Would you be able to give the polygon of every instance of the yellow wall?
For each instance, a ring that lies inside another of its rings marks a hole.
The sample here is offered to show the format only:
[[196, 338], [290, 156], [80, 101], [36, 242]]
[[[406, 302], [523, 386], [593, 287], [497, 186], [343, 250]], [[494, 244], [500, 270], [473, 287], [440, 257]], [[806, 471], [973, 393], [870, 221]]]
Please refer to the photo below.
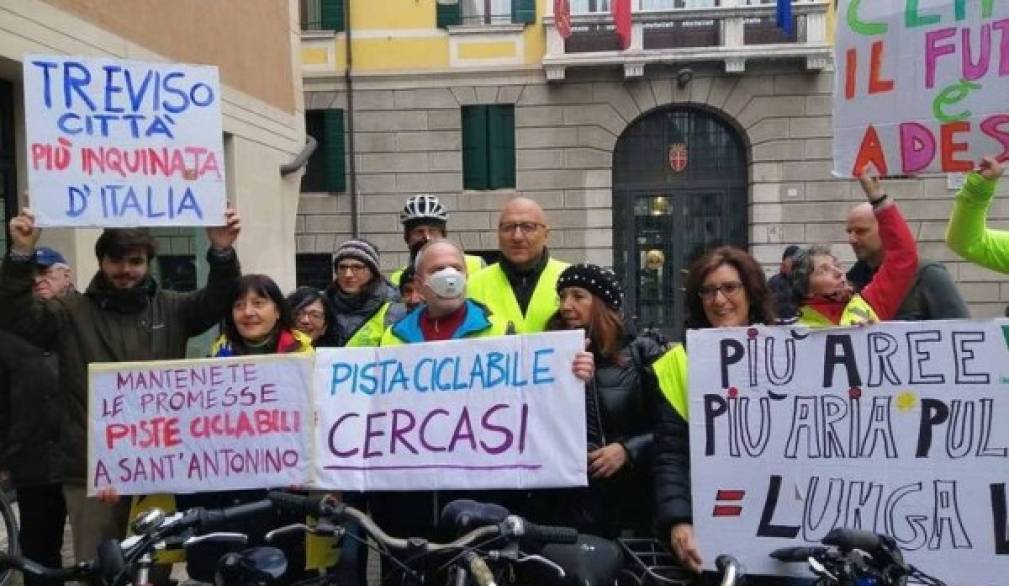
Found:
[[[408, 70], [414, 72], [426, 70], [444, 70], [451, 67], [449, 34], [436, 26], [436, 0], [351, 0], [351, 23], [354, 69], [359, 72]], [[502, 38], [491, 42], [460, 39], [458, 68], [466, 68], [466, 59], [475, 60], [474, 67], [485, 67], [481, 60], [517, 56], [517, 39]], [[525, 52], [519, 56], [523, 65], [538, 65], [545, 53], [545, 36], [541, 21], [547, 0], [537, 0], [537, 22], [525, 26], [521, 34]], [[344, 71], [345, 55], [345, 40], [342, 34], [328, 42], [335, 43], [335, 63], [326, 63], [327, 51], [314, 42], [309, 46], [303, 45], [301, 52], [302, 63], [317, 70], [318, 66], [328, 65], [330, 70], [337, 72]]]

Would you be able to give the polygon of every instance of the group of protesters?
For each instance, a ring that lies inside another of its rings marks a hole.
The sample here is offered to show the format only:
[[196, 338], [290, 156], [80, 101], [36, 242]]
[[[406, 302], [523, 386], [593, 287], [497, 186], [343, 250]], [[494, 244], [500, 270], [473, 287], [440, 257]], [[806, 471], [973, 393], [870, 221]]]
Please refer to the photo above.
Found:
[[[302, 286], [286, 297], [268, 275], [242, 274], [234, 247], [241, 226], [237, 210], [228, 209], [224, 225], [207, 229], [209, 274], [206, 287], [186, 293], [163, 290], [150, 273], [157, 242], [146, 229], [105, 229], [94, 247], [100, 268], [82, 294], [73, 288], [72, 269], [58, 250], [37, 246], [40, 233], [28, 208], [10, 222], [11, 246], [0, 270], [0, 459], [0, 465], [19, 491], [22, 548], [26, 556], [53, 567], [59, 565], [64, 522], [68, 514], [77, 560], [93, 559], [99, 541], [125, 533], [130, 502], [112, 495], [87, 497], [87, 370], [89, 363], [184, 359], [188, 339], [219, 325], [221, 333], [209, 352], [212, 357], [313, 351], [317, 347], [370, 347], [571, 329], [585, 330], [587, 350], [575, 357], [571, 369], [586, 384], [587, 488], [522, 491], [485, 491], [476, 498], [497, 502], [536, 521], [570, 526], [587, 533], [613, 538], [625, 532], [661, 536], [684, 566], [698, 573], [710, 552], [700, 551], [691, 525], [687, 348], [637, 332], [625, 306], [621, 280], [611, 269], [591, 264], [569, 264], [552, 257], [548, 245], [551, 228], [545, 211], [532, 199], [518, 197], [505, 203], [497, 222], [500, 261], [487, 267], [479, 257], [467, 255], [448, 236], [449, 212], [435, 195], [419, 194], [405, 202], [400, 218], [412, 262], [387, 278], [380, 272], [380, 250], [364, 239], [347, 240], [333, 256], [334, 279], [325, 292]], [[966, 318], [969, 310], [942, 264], [918, 257], [916, 242], [895, 201], [878, 180], [865, 173], [858, 179], [867, 200], [850, 211], [845, 230], [858, 262], [846, 273], [826, 245], [788, 246], [779, 273], [768, 280], [759, 263], [744, 250], [723, 245], [694, 260], [685, 281], [687, 329], [798, 323], [810, 327], [868, 324], [881, 321]], [[1003, 170], [1001, 163], [986, 157], [956, 197], [946, 237], [949, 247], [966, 260], [1009, 273], [1009, 235], [986, 227], [986, 213]], [[415, 491], [341, 495], [351, 503], [365, 507], [388, 534], [435, 539], [439, 507], [459, 494]], [[227, 504], [255, 496], [255, 491], [178, 495], [175, 506]], [[341, 564], [356, 583], [364, 583], [362, 553], [345, 539]]]

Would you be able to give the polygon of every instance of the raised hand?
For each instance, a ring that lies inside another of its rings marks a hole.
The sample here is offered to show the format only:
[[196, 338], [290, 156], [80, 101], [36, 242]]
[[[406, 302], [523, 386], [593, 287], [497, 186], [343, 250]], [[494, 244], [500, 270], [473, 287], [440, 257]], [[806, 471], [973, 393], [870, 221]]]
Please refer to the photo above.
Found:
[[209, 227], [206, 230], [208, 239], [213, 249], [222, 250], [231, 247], [237, 239], [241, 229], [240, 218], [237, 210], [229, 206], [225, 212], [225, 225]]
[[34, 250], [41, 234], [41, 230], [35, 226], [35, 217], [32, 211], [27, 207], [22, 209], [22, 213], [10, 220], [9, 225], [12, 242], [12, 249], [17, 252], [25, 254], [31, 254]]
[[1004, 166], [1002, 163], [998, 162], [996, 158], [991, 156], [984, 156], [980, 164], [978, 171], [985, 179], [992, 180], [996, 180], [1002, 176], [1004, 172]]

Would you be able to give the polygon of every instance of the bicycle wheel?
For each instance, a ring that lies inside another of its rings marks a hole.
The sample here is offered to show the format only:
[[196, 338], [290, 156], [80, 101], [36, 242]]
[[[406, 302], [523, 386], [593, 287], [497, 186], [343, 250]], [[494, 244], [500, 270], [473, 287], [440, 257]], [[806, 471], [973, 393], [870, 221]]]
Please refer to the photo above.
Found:
[[[2, 522], [2, 526], [0, 526], [0, 543], [4, 552], [12, 556], [16, 556], [20, 555], [19, 538], [17, 520], [10, 502], [9, 494], [6, 486], [0, 488], [0, 522]], [[14, 571], [9, 569], [0, 573], [0, 586], [5, 586], [11, 581]]]

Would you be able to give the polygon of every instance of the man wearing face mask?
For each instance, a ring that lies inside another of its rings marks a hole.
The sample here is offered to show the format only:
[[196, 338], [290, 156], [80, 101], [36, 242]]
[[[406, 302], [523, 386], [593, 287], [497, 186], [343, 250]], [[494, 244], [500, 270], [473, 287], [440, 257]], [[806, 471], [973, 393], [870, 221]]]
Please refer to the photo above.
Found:
[[508, 325], [481, 304], [466, 297], [466, 264], [461, 251], [452, 243], [446, 240], [433, 240], [422, 247], [416, 256], [414, 283], [424, 302], [405, 317], [386, 330], [380, 345], [384, 346], [433, 341], [501, 335], [508, 333]]
[[[422, 247], [416, 256], [414, 280], [424, 302], [385, 332], [381, 346], [388, 346], [446, 340], [496, 336], [514, 333], [512, 324], [495, 315], [484, 305], [467, 297], [467, 282], [466, 265], [462, 251], [452, 242], [445, 240], [432, 240]], [[441, 507], [456, 498], [467, 498], [513, 506], [512, 501], [526, 493], [513, 491], [486, 491], [458, 493], [412, 491], [375, 493], [370, 496], [371, 513], [376, 522], [390, 534], [434, 539], [438, 537], [435, 532]], [[591, 352], [579, 352], [572, 365], [575, 375], [583, 381], [591, 380], [594, 375], [594, 364]], [[383, 568], [388, 572], [394, 568]]]

